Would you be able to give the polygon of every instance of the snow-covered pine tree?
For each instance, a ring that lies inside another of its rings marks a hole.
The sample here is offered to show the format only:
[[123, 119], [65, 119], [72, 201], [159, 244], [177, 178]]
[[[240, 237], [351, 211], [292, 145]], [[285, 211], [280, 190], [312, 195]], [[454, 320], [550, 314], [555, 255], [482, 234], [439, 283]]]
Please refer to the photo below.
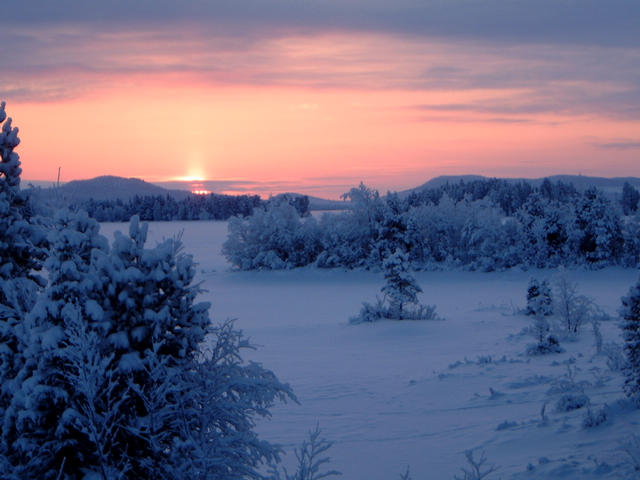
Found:
[[603, 196], [596, 188], [589, 188], [584, 192], [582, 197], [576, 206], [575, 236], [578, 243], [578, 251], [585, 257], [586, 261], [594, 264], [606, 262], [615, 263], [621, 259], [623, 241], [620, 218], [608, 199]]
[[[130, 392], [130, 399], [122, 406], [128, 426], [117, 440], [115, 454], [120, 458], [129, 458], [132, 477], [201, 478], [258, 478], [256, 468], [263, 460], [270, 461], [277, 457], [277, 448], [259, 439], [253, 430], [255, 417], [268, 415], [270, 406], [278, 399], [294, 398], [288, 386], [280, 383], [273, 373], [254, 363], [243, 364], [239, 350], [248, 345], [240, 333], [227, 324], [214, 328], [210, 324], [208, 303], [195, 303], [199, 288], [192, 285], [196, 268], [191, 256], [183, 254], [180, 239], [168, 239], [151, 249], [144, 248], [148, 228], [134, 217], [131, 222], [129, 236], [116, 235], [110, 256], [98, 260], [98, 277], [104, 280], [102, 292], [107, 338], [114, 356], [111, 366], [122, 390]], [[202, 352], [199, 346], [210, 333], [211, 350]]]
[[[79, 221], [57, 221], [66, 226], [52, 236], [51, 285], [30, 316], [34, 328], [27, 363], [21, 371], [21, 390], [14, 395], [6, 441], [13, 442], [10, 454], [1, 456], [0, 464], [9, 466], [1, 473], [14, 478], [71, 479], [97, 478], [232, 479], [258, 478], [258, 465], [277, 460], [279, 449], [259, 439], [253, 429], [256, 417], [266, 416], [275, 400], [295, 399], [288, 386], [279, 382], [273, 373], [257, 364], [244, 364], [239, 351], [248, 344], [230, 322], [215, 328], [210, 326], [207, 303], [195, 303], [199, 288], [192, 284], [196, 269], [191, 257], [182, 253], [180, 239], [169, 239], [150, 249], [144, 248], [147, 228], [134, 217], [128, 236], [118, 233], [109, 252], [93, 223], [84, 217]], [[210, 350], [200, 350], [205, 335], [209, 335]]]
[[[89, 274], [94, 250], [107, 251], [107, 239], [99, 234], [99, 225], [84, 212], [77, 213], [61, 210], [56, 213], [48, 238], [50, 247], [45, 266], [49, 274], [49, 285], [25, 319], [22, 354], [24, 361], [17, 378], [17, 391], [5, 416], [2, 441], [7, 447], [6, 453], [18, 478], [56, 478], [63, 464], [68, 472], [90, 461], [80, 444], [83, 438], [73, 432], [76, 416], [69, 414], [80, 409], [77, 391], [79, 386], [68, 378], [72, 368], [68, 361], [69, 328], [74, 332], [79, 328], [95, 332], [93, 322], [101, 320], [101, 309], [97, 303], [89, 299], [89, 292], [95, 283]], [[99, 381], [99, 371], [98, 376], [92, 380]]]
[[533, 315], [550, 316], [553, 312], [553, 302], [551, 292], [551, 288], [547, 280], [540, 281], [535, 278], [531, 278], [527, 291], [527, 300], [526, 315]]
[[621, 315], [623, 319], [622, 329], [625, 343], [624, 348], [627, 360], [624, 370], [625, 377], [624, 390], [626, 394], [640, 405], [640, 281], [631, 287], [627, 296], [622, 298], [622, 302]]
[[21, 172], [19, 156], [14, 150], [20, 142], [18, 135], [18, 128], [12, 126], [12, 119], [7, 117], [5, 110], [5, 102], [0, 102], [0, 124], [4, 123], [0, 132], [0, 371], [0, 419], [4, 418], [4, 412], [13, 393], [15, 376], [21, 365], [20, 329], [24, 316], [33, 306], [37, 291], [45, 282], [37, 273], [41, 269], [44, 256], [44, 232], [31, 220], [27, 197], [20, 190], [20, 176]]
[[397, 250], [383, 261], [384, 277], [386, 284], [381, 290], [389, 304], [389, 308], [388, 313], [391, 318], [403, 319], [407, 313], [407, 308], [416, 307], [418, 304], [417, 294], [423, 292], [415, 279], [408, 271], [408, 254], [398, 248]]
[[422, 290], [413, 276], [409, 273], [408, 254], [398, 248], [394, 253], [383, 262], [385, 283], [381, 290], [384, 295], [382, 299], [378, 298], [374, 305], [364, 302], [359, 315], [350, 319], [350, 323], [374, 322], [382, 319], [405, 320], [428, 320], [438, 318], [434, 306], [420, 305], [417, 296]]
[[[148, 228], [135, 217], [131, 221], [129, 235], [117, 234], [109, 254], [95, 255], [95, 276], [101, 284], [98, 297], [94, 299], [102, 308], [106, 352], [114, 355], [108, 366], [109, 376], [116, 385], [110, 391], [127, 397], [118, 407], [124, 427], [119, 430], [110, 446], [110, 458], [122, 464], [125, 458], [131, 478], [257, 478], [256, 466], [263, 460], [270, 461], [277, 457], [277, 448], [259, 439], [253, 430], [255, 417], [268, 415], [270, 406], [278, 399], [294, 398], [288, 386], [280, 383], [273, 373], [256, 364], [243, 364], [239, 350], [247, 343], [229, 323], [214, 329], [210, 324], [208, 303], [196, 302], [199, 287], [192, 285], [196, 268], [191, 256], [183, 254], [180, 239], [167, 239], [151, 249], [144, 248]], [[200, 346], [208, 333], [213, 346], [210, 351], [201, 351]]]
[[620, 202], [622, 206], [624, 216], [625, 215], [630, 215], [637, 211], [638, 207], [638, 203], [640, 199], [640, 192], [637, 190], [626, 181], [623, 186], [622, 194]]

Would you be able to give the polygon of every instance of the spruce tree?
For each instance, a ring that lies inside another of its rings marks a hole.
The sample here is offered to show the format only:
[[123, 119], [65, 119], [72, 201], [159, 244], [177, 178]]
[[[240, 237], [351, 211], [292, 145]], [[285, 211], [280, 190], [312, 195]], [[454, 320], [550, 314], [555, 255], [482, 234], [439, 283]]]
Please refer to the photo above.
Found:
[[[191, 257], [183, 253], [179, 238], [165, 240], [153, 248], [145, 248], [147, 226], [133, 217], [128, 236], [118, 232], [109, 251], [95, 224], [84, 215], [74, 218], [71, 214], [57, 221], [58, 229], [52, 236], [51, 283], [29, 318], [32, 335], [24, 354], [28, 360], [20, 371], [20, 391], [15, 393], [6, 423], [5, 444], [12, 444], [2, 461], [10, 464], [14, 478], [71, 479], [95, 478], [232, 479], [259, 478], [258, 465], [278, 460], [278, 448], [260, 440], [254, 431], [255, 417], [267, 416], [273, 401], [294, 398], [288, 386], [279, 382], [273, 373], [254, 363], [244, 364], [239, 351], [248, 344], [230, 322], [214, 328], [210, 323], [207, 303], [195, 302], [200, 289], [192, 284], [196, 267]], [[210, 350], [200, 350], [207, 334]]]
[[[98, 304], [89, 300], [91, 259], [95, 250], [107, 251], [107, 240], [99, 234], [99, 225], [84, 212], [77, 213], [61, 210], [56, 213], [52, 227], [48, 235], [50, 250], [45, 266], [49, 274], [49, 285], [25, 319], [24, 346], [21, 353], [24, 361], [17, 378], [18, 393], [14, 395], [4, 422], [3, 442], [7, 445], [7, 454], [17, 476], [29, 478], [56, 478], [63, 465], [68, 470], [90, 462], [79, 437], [71, 432], [76, 416], [69, 413], [80, 409], [76, 393], [78, 386], [67, 377], [70, 369], [66, 358], [69, 330], [83, 323], [89, 325], [100, 318], [101, 313]], [[24, 458], [32, 458], [25, 463]]]
[[5, 102], [0, 102], [0, 124], [4, 123], [0, 132], [0, 374], [0, 419], [4, 419], [4, 414], [15, 388], [15, 378], [22, 365], [22, 322], [26, 313], [33, 307], [38, 289], [43, 286], [44, 280], [37, 273], [41, 268], [45, 254], [44, 247], [44, 233], [31, 217], [28, 199], [20, 189], [21, 164], [18, 154], [13, 150], [19, 145], [18, 128], [12, 126], [12, 119], [7, 117], [5, 110]]
[[551, 294], [551, 289], [547, 280], [539, 281], [535, 278], [531, 278], [527, 292], [527, 302], [526, 313], [527, 315], [542, 316], [550, 316], [553, 312], [553, 302]]
[[389, 316], [392, 318], [403, 319], [406, 312], [407, 307], [418, 305], [418, 301], [417, 294], [423, 292], [415, 279], [408, 271], [408, 254], [399, 249], [383, 261], [384, 276], [386, 284], [381, 290], [389, 304]]
[[626, 394], [640, 405], [640, 281], [630, 289], [627, 296], [622, 298], [622, 304], [621, 315], [623, 319], [622, 329], [625, 343], [624, 348], [627, 359], [627, 363], [624, 369], [625, 378], [624, 389]]
[[374, 305], [364, 302], [360, 312], [357, 316], [351, 318], [350, 323], [374, 322], [382, 319], [403, 320], [429, 320], [438, 318], [435, 306], [423, 305], [419, 304], [417, 294], [423, 291], [408, 270], [408, 253], [398, 249], [383, 262], [385, 283], [381, 290], [384, 295], [382, 299], [377, 296], [377, 301]]

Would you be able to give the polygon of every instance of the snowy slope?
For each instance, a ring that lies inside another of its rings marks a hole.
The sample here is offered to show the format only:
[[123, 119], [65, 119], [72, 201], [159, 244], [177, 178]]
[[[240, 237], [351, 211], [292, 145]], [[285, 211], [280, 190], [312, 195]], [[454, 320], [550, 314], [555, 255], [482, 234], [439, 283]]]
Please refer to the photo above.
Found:
[[[608, 368], [605, 355], [597, 355], [590, 327], [586, 325], [577, 341], [564, 341], [565, 353], [531, 358], [523, 354], [532, 338], [522, 331], [531, 323], [516, 310], [524, 305], [529, 277], [552, 278], [554, 271], [488, 273], [466, 272], [429, 272], [415, 274], [423, 289], [422, 302], [436, 305], [443, 321], [349, 325], [347, 319], [359, 310], [361, 302], [373, 300], [381, 285], [382, 273], [351, 271], [302, 269], [291, 271], [233, 272], [219, 252], [226, 235], [226, 222], [173, 222], [150, 224], [150, 242], [184, 231], [185, 248], [199, 261], [199, 276], [216, 319], [232, 317], [259, 348], [246, 356], [275, 371], [280, 379], [291, 384], [302, 404], [274, 407], [272, 419], [257, 426], [265, 438], [281, 444], [290, 452], [319, 421], [325, 436], [334, 442], [331, 467], [343, 472], [345, 479], [395, 479], [410, 464], [413, 479], [451, 479], [464, 465], [464, 450], [479, 447], [500, 470], [488, 478], [519, 479], [545, 478], [552, 479], [636, 479], [619, 444], [633, 432], [640, 433], [640, 410], [631, 407], [621, 394], [622, 377]], [[579, 285], [580, 292], [591, 296], [613, 319], [601, 325], [605, 342], [621, 342], [616, 314], [621, 297], [637, 279], [637, 271], [612, 268], [599, 271], [570, 271], [567, 275]], [[590, 399], [593, 413], [608, 403], [609, 421], [588, 430], [581, 425], [587, 408], [566, 412], [556, 411], [555, 404], [562, 396], [568, 370]], [[104, 235], [127, 227], [121, 224], [103, 224]], [[291, 452], [284, 460], [289, 466], [295, 460]], [[544, 422], [539, 412], [546, 403]]]

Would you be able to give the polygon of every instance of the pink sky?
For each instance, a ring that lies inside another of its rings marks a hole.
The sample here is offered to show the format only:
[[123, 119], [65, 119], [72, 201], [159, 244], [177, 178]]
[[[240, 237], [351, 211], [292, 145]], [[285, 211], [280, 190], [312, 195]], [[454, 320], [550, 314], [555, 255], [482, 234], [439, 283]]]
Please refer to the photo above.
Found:
[[20, 131], [24, 180], [53, 180], [61, 166], [63, 182], [109, 174], [158, 181], [199, 178], [229, 183], [225, 191], [253, 190], [264, 195], [289, 190], [334, 198], [361, 181], [384, 191], [410, 188], [441, 174], [481, 174], [489, 176], [536, 177], [561, 173], [608, 176], [640, 176], [640, 115], [638, 107], [638, 48], [625, 45], [613, 47], [587, 44], [529, 42], [514, 44], [383, 31], [321, 30], [300, 33], [285, 29], [261, 34], [255, 39], [209, 30], [194, 22], [178, 24], [170, 33], [154, 25], [138, 28], [88, 27], [82, 23], [46, 25], [36, 29], [16, 27], [5, 33], [21, 40], [30, 56], [20, 59], [13, 74], [3, 73], [1, 94]]

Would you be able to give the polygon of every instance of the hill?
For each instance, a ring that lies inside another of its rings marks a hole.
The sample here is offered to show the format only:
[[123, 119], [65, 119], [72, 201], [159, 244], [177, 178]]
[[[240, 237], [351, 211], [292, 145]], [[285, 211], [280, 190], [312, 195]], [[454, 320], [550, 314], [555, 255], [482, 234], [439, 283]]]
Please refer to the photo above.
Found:
[[574, 185], [577, 190], [583, 191], [592, 186], [597, 188], [602, 191], [612, 195], [621, 193], [624, 183], [627, 182], [636, 188], [640, 188], [640, 178], [636, 177], [615, 177], [611, 178], [576, 175], [556, 175], [547, 177], [535, 178], [512, 178], [490, 177], [478, 175], [455, 175], [451, 176], [439, 176], [432, 179], [420, 186], [399, 192], [400, 196], [406, 196], [413, 192], [419, 192], [425, 190], [438, 188], [448, 183], [458, 183], [462, 181], [466, 183], [478, 180], [486, 180], [490, 178], [498, 178], [512, 183], [523, 182], [529, 183], [534, 187], [539, 187], [546, 178], [553, 182], [561, 182]]
[[185, 190], [172, 190], [166, 189], [137, 178], [126, 178], [115, 176], [101, 176], [92, 179], [71, 181], [57, 188], [53, 187], [41, 189], [41, 194], [46, 197], [58, 197], [71, 203], [85, 201], [90, 199], [99, 200], [127, 200], [135, 196], [164, 196], [168, 195], [180, 201], [192, 194]]

